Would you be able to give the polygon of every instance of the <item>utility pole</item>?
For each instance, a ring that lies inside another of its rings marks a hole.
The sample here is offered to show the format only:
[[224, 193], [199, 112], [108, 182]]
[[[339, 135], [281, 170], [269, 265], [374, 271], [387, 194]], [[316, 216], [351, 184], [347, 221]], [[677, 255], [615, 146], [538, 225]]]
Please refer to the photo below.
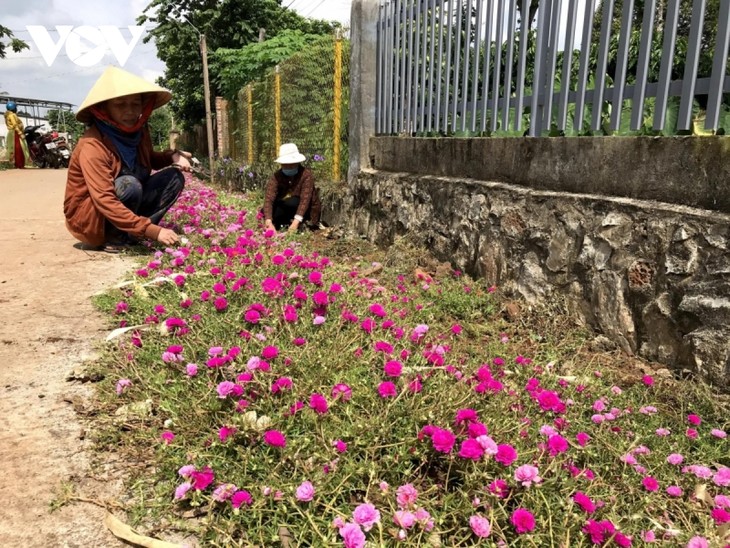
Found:
[[200, 33], [200, 44], [203, 66], [204, 88], [204, 93], [206, 117], [206, 128], [208, 147], [209, 166], [211, 177], [211, 181], [215, 181], [215, 173], [216, 169], [214, 163], [214, 145], [211, 110], [210, 105], [210, 97], [209, 78], [207, 58], [207, 46], [205, 34]]

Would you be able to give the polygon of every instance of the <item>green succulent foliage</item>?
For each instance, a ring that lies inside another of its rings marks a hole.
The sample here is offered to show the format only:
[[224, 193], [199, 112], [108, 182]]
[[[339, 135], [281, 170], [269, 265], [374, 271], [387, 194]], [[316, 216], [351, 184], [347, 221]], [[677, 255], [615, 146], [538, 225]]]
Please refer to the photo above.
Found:
[[[209, 55], [220, 48], [237, 49], [259, 41], [259, 29], [265, 29], [267, 37], [273, 38], [287, 29], [297, 29], [306, 34], [331, 34], [336, 23], [307, 19], [284, 7], [281, 0], [152, 0], [138, 20], [138, 24], [153, 25], [145, 41], [154, 40], [157, 47], [158, 56], [166, 65], [165, 75], [157, 82], [174, 92], [170, 107], [182, 129], [190, 129], [205, 118], [202, 57], [200, 47], [200, 35], [205, 34]], [[222, 91], [218, 86], [219, 79], [209, 68], [211, 87], [211, 97], [222, 95]]]

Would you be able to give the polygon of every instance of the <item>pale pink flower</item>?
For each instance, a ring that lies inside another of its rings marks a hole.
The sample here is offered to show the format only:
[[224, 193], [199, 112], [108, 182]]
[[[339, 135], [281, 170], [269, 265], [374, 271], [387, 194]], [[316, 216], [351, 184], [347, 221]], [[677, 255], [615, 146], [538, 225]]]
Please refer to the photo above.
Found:
[[176, 488], [174, 496], [175, 500], [180, 500], [184, 498], [188, 491], [192, 488], [192, 484], [189, 482], [185, 482], [181, 484]]
[[132, 385], [132, 381], [128, 379], [124, 378], [123, 379], [119, 379], [116, 384], [116, 391], [117, 395], [121, 395], [126, 389], [128, 387]]
[[296, 490], [296, 497], [298, 501], [304, 502], [308, 502], [312, 500], [315, 493], [315, 489], [312, 483], [308, 481], [305, 481], [299, 485]]
[[683, 493], [683, 491], [680, 486], [673, 485], [668, 487], [667, 486], [666, 493], [669, 495], [675, 497], [681, 497]]
[[712, 429], [710, 433], [712, 436], [720, 439], [724, 439], [727, 437], [727, 433], [723, 430], [717, 429]]
[[699, 536], [695, 536], [690, 539], [685, 548], [709, 548], [709, 544], [708, 540], [703, 537]]
[[[418, 492], [412, 484], [406, 484], [401, 486], [397, 490], [397, 495], [396, 499], [399, 507], [402, 508], [407, 508], [415, 504], [418, 497]], [[382, 491], [382, 485], [381, 488]]]
[[716, 472], [713, 477], [713, 481], [716, 485], [725, 487], [730, 486], [730, 468], [726, 467], [721, 467]]
[[469, 523], [472, 530], [475, 535], [481, 538], [487, 538], [491, 533], [491, 526], [490, 521], [486, 518], [476, 515], [472, 515], [469, 520]]
[[394, 513], [393, 521], [397, 525], [405, 529], [408, 529], [414, 525], [416, 521], [415, 516], [411, 511], [405, 510], [399, 510]]
[[376, 524], [380, 521], [380, 513], [375, 507], [375, 506], [369, 503], [358, 505], [353, 512], [353, 520], [362, 527], [365, 531], [369, 531]]
[[520, 466], [515, 470], [514, 475], [515, 480], [524, 486], [529, 487], [532, 483], [539, 484], [542, 480], [539, 475], [539, 471], [537, 467], [527, 464]]
[[339, 529], [339, 533], [343, 540], [343, 545], [347, 548], [361, 548], [365, 546], [366, 542], [365, 534], [357, 523], [347, 523]]
[[679, 465], [683, 462], [684, 458], [681, 454], [673, 453], [668, 456], [666, 460], [670, 464], [675, 465]]

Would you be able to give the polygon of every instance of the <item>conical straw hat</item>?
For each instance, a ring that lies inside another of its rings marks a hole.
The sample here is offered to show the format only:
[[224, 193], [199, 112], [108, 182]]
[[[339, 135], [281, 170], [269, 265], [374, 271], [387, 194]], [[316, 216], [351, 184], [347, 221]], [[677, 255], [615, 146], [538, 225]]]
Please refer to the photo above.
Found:
[[76, 113], [77, 120], [84, 122], [90, 122], [92, 118], [89, 108], [90, 107], [111, 99], [133, 94], [142, 93], [155, 94], [155, 109], [169, 102], [172, 97], [171, 92], [161, 87], [151, 83], [131, 73], [114, 66], [109, 66], [92, 87]]

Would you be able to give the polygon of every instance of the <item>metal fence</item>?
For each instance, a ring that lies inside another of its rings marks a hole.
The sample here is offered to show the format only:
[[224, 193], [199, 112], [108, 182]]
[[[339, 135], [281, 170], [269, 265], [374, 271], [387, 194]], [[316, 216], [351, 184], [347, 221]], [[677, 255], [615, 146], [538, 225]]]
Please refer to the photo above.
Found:
[[666, 132], [693, 130], [704, 117], [703, 129], [713, 131], [730, 118], [730, 61], [730, 0], [380, 0], [378, 22], [376, 129], [377, 134], [442, 135], [528, 134], [535, 137], [552, 131], [561, 134], [618, 130]]

